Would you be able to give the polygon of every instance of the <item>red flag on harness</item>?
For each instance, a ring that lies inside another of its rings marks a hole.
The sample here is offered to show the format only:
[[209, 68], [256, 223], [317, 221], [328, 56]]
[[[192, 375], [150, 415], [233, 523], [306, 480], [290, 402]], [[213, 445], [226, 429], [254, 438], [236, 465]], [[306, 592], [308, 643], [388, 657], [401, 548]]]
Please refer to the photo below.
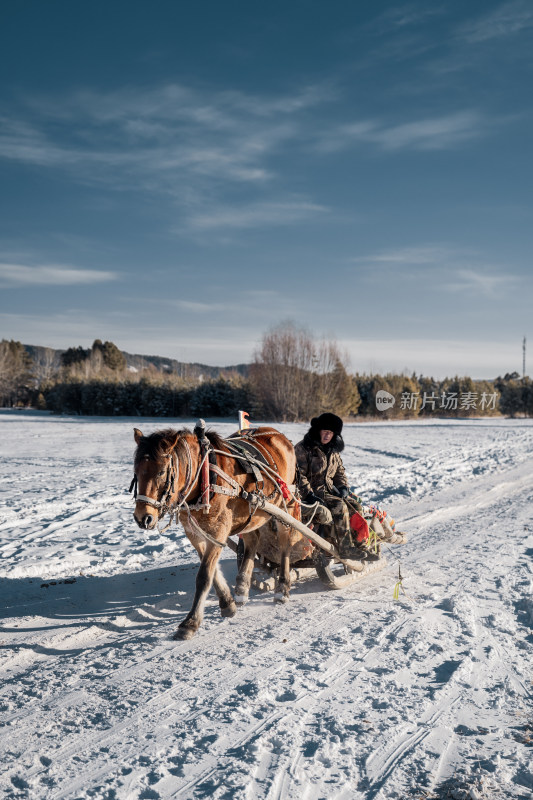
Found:
[[247, 412], [239, 410], [238, 414], [239, 416], [239, 431], [250, 428], [250, 423], [248, 419], [249, 414]]
[[356, 512], [350, 517], [350, 526], [355, 535], [356, 541], [359, 543], [363, 542], [369, 539], [369, 528], [368, 523], [360, 513]]

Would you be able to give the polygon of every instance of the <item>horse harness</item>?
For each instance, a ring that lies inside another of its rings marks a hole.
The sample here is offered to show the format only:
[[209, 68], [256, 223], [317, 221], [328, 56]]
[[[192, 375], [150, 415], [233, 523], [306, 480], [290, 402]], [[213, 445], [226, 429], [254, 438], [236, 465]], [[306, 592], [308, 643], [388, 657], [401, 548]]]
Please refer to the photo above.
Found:
[[[215, 494], [220, 494], [230, 497], [239, 497], [248, 501], [250, 508], [249, 516], [243, 525], [230, 535], [237, 535], [247, 527], [256, 511], [265, 501], [269, 501], [279, 492], [282, 496], [282, 502], [286, 509], [286, 503], [293, 495], [295, 487], [288, 487], [278, 473], [275, 464], [260, 445], [257, 429], [250, 429], [222, 441], [229, 451], [215, 449], [205, 434], [205, 422], [200, 419], [194, 430], [200, 446], [200, 463], [193, 478], [192, 455], [186, 439], [180, 440], [185, 450], [187, 464], [184, 488], [179, 492], [176, 504], [171, 502], [178, 473], [178, 459], [175, 450], [163, 455], [169, 459], [164, 489], [160, 501], [137, 493], [138, 480], [135, 473], [128, 491], [133, 494], [135, 500], [144, 502], [159, 510], [161, 518], [169, 513], [169, 522], [160, 532], [165, 532], [171, 525], [174, 517], [177, 524], [179, 512], [185, 508], [189, 522], [194, 531], [221, 549], [224, 545], [205, 531], [191, 515], [191, 511], [201, 511], [205, 514], [209, 514], [211, 501]], [[217, 455], [234, 458], [246, 474], [253, 475], [257, 489], [252, 492], [247, 491], [217, 464]], [[200, 485], [200, 496], [194, 505], [188, 505], [187, 499], [193, 487], [199, 479]], [[264, 496], [264, 477], [265, 473], [274, 483], [274, 491], [269, 496]], [[219, 477], [229, 486], [218, 485]]]

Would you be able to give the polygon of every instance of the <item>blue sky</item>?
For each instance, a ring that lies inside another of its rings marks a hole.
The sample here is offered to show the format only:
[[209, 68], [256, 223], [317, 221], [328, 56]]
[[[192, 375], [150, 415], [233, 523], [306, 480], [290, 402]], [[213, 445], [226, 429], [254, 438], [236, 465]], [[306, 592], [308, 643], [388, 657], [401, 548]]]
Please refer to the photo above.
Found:
[[285, 319], [308, 326], [316, 336], [334, 337], [349, 355], [353, 371], [415, 371], [442, 377], [456, 373], [489, 378], [521, 367], [521, 337], [532, 337], [532, 164], [533, 6], [529, 1], [414, 3], [312, 2], [175, 2], [22, 0], [3, 4], [0, 13], [0, 187], [0, 336], [54, 347], [89, 346], [95, 338], [110, 339], [124, 350], [219, 365], [250, 361], [265, 331]]

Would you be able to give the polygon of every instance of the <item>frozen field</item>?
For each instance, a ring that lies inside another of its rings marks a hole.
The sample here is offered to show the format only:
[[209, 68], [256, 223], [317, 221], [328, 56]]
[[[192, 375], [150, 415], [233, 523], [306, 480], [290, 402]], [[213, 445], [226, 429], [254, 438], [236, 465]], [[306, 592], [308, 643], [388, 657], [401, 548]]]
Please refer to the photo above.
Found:
[[[252, 592], [250, 603], [231, 620], [221, 620], [214, 594], [207, 603], [205, 622], [192, 642], [173, 642], [170, 636], [191, 605], [198, 558], [179, 527], [164, 533], [140, 531], [134, 523], [128, 487], [132, 477], [133, 424], [147, 432], [169, 425], [169, 421], [64, 418], [0, 412], [0, 792], [14, 798], [209, 798], [239, 800], [382, 800], [414, 798], [532, 798], [533, 568], [533, 421], [515, 420], [361, 424], [346, 426], [344, 462], [353, 487], [367, 500], [380, 502], [409, 534], [409, 543], [390, 552], [388, 568], [343, 591], [328, 591], [315, 577], [294, 586], [288, 606], [274, 606], [271, 596]], [[230, 583], [237, 573], [234, 555], [225, 550], [222, 567]], [[308, 426], [278, 425], [296, 444]], [[406, 595], [393, 601], [399, 557]], [[236, 424], [213, 424], [222, 435], [232, 432]]]

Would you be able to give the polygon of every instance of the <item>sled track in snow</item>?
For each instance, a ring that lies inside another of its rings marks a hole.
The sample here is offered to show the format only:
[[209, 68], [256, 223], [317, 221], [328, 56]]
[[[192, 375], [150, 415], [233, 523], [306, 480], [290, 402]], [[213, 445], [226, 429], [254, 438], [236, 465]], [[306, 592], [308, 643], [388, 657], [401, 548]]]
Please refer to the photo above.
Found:
[[[7, 797], [86, 798], [205, 798], [243, 800], [317, 800], [321, 798], [387, 800], [440, 796], [441, 787], [483, 785], [487, 797], [525, 798], [529, 795], [526, 715], [530, 689], [531, 628], [528, 600], [533, 574], [527, 552], [532, 546], [533, 454], [527, 450], [532, 431], [499, 431], [498, 447], [508, 446], [498, 462], [489, 428], [485, 445], [492, 468], [473, 476], [467, 468], [431, 485], [428, 455], [419, 474], [414, 459], [405, 466], [424, 480], [412, 497], [392, 510], [401, 526], [409, 514], [409, 543], [392, 550], [400, 557], [406, 595], [391, 600], [398, 567], [388, 553], [390, 568], [344, 590], [329, 592], [314, 578], [296, 585], [288, 607], [275, 606], [270, 595], [257, 595], [231, 620], [221, 620], [215, 598], [208, 600], [205, 625], [194, 640], [176, 643], [169, 639], [189, 605], [196, 562], [190, 560], [182, 571], [170, 566], [180, 558], [192, 559], [186, 546], [178, 553], [154, 552], [160, 571], [119, 583], [122, 594], [114, 612], [111, 594], [100, 603], [87, 603], [86, 593], [98, 590], [100, 579], [42, 591], [25, 602], [21, 577], [12, 617], [0, 635], [4, 649], [14, 646], [0, 689], [0, 744], [8, 755], [0, 781]], [[114, 504], [77, 531], [75, 515], [30, 521], [24, 535], [28, 548], [41, 536], [42, 552], [52, 553], [66, 526], [76, 542], [89, 533], [91, 554], [107, 536], [93, 528], [103, 522], [114, 538], [124, 524], [124, 542], [96, 569], [123, 572], [128, 547], [142, 545], [125, 512], [122, 524]], [[368, 456], [379, 460], [395, 450], [388, 434]], [[411, 451], [405, 427], [396, 446]], [[481, 462], [484, 444], [477, 442], [472, 463]], [[229, 580], [236, 573], [235, 563], [222, 564]], [[434, 464], [443, 450], [441, 439], [435, 439]], [[349, 476], [357, 468], [348, 451], [346, 460]], [[382, 475], [390, 479], [390, 464], [383, 462]], [[182, 594], [168, 595], [174, 585]]]

